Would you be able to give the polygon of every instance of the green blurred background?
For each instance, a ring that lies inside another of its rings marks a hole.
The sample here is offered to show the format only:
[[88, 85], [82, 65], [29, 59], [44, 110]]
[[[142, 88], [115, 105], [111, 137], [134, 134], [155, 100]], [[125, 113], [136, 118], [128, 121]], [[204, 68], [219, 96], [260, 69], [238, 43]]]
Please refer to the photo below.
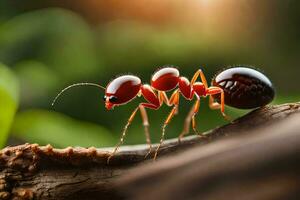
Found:
[[[140, 77], [144, 83], [149, 83], [152, 73], [159, 67], [169, 63], [178, 66], [182, 75], [191, 78], [194, 72], [201, 66], [209, 80], [219, 70], [227, 66], [237, 64], [247, 64], [255, 66], [267, 74], [274, 83], [277, 93], [274, 103], [299, 101], [300, 97], [299, 89], [300, 29], [300, 2], [296, 0], [269, 0], [264, 1], [254, 0], [165, 0], [136, 0], [128, 1], [114, 0], [110, 1], [100, 0], [47, 0], [43, 1], [33, 0], [0, 0], [0, 69], [0, 146], [13, 145], [25, 142], [38, 143], [42, 145], [50, 143], [56, 147], [75, 146], [91, 146], [102, 147], [115, 145], [131, 112], [143, 99], [139, 98], [124, 106], [117, 107], [112, 111], [106, 111], [102, 100], [103, 92], [95, 88], [79, 87], [69, 91], [51, 108], [51, 101], [60, 90], [70, 84], [78, 82], [94, 82], [105, 86], [111, 79], [120, 74], [134, 74]], [[197, 117], [199, 129], [203, 131], [226, 123], [218, 111], [209, 110], [206, 98], [202, 103]], [[161, 135], [160, 127], [171, 108], [164, 106], [157, 111], [148, 110], [152, 140], [157, 141]], [[181, 98], [180, 111], [167, 129], [167, 138], [177, 137], [181, 131], [184, 118], [193, 103]], [[126, 140], [127, 144], [144, 143], [145, 139], [139, 114], [130, 128]], [[226, 107], [226, 112], [234, 118], [248, 112]]]

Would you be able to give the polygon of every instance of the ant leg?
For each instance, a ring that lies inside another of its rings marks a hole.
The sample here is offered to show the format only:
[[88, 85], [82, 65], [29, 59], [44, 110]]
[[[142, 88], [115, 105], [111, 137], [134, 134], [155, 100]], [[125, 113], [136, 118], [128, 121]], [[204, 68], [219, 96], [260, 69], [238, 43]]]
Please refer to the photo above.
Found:
[[165, 129], [166, 127], [174, 116], [176, 112], [177, 108], [178, 105], [176, 103], [173, 108], [167, 118], [163, 125], [162, 129], [162, 133], [161, 137], [160, 142], [155, 152], [155, 154], [153, 158], [153, 160], [156, 160], [157, 155], [160, 148], [163, 142], [165, 134]]
[[114, 149], [112, 153], [108, 158], [107, 160], [107, 164], [109, 164], [110, 160], [116, 153], [119, 148], [123, 143], [124, 139], [126, 135], [127, 130], [129, 126], [132, 122], [139, 108], [138, 106], [132, 113], [129, 118], [127, 123], [124, 128], [119, 142]]
[[169, 100], [165, 92], [163, 91], [159, 91], [159, 98], [161, 105], [164, 101], [166, 105], [171, 106], [177, 103], [178, 105], [179, 101], [179, 91], [177, 88], [172, 94]]
[[152, 146], [150, 137], [149, 128], [149, 123], [147, 113], [145, 107], [142, 105], [139, 106], [139, 107], [141, 115], [143, 122], [144, 130], [147, 144], [149, 145], [149, 150], [147, 154], [146, 153], [145, 158], [150, 154], [152, 150]]
[[162, 144], [162, 143], [164, 139], [165, 133], [165, 129], [166, 127], [174, 116], [175, 115], [178, 113], [179, 95], [179, 91], [178, 89], [174, 91], [169, 100], [168, 99], [165, 92], [160, 92], [159, 96], [161, 101], [165, 102], [168, 106], [170, 106], [174, 105], [174, 106], [163, 125], [162, 130], [162, 134], [159, 145], [158, 146], [155, 152], [155, 154], [153, 160], [155, 160], [157, 156], [158, 152], [159, 149]]
[[[159, 91], [159, 96], [160, 104], [162, 104], [162, 102], [165, 102], [166, 105], [171, 106], [177, 104], [179, 104], [179, 91], [177, 88], [172, 94], [169, 100], [165, 92], [163, 91]], [[178, 114], [178, 106], [177, 109], [175, 113], [176, 114]]]
[[209, 107], [214, 110], [216, 109], [220, 109], [221, 107], [221, 103], [220, 105], [217, 101], [216, 103], [215, 100], [213, 96], [211, 94], [209, 97]]
[[185, 119], [184, 126], [182, 131], [178, 138], [178, 142], [180, 142], [183, 137], [187, 134], [188, 134], [190, 130], [190, 126], [193, 114], [194, 114], [194, 105], [190, 110], [188, 114]]
[[199, 132], [196, 125], [196, 121], [195, 117], [199, 110], [200, 106], [200, 99], [197, 95], [197, 99], [194, 106], [192, 118], [192, 127], [195, 133], [201, 137], [203, 137], [202, 133]]
[[206, 79], [204, 74], [200, 68], [194, 75], [191, 81], [191, 85], [193, 85], [196, 81], [199, 76], [200, 76], [201, 80], [201, 81], [206, 89], [208, 88], [207, 80]]
[[[150, 136], [148, 128], [149, 126], [148, 119], [145, 108], [155, 109], [155, 110], [159, 108], [160, 107], [159, 100], [157, 96], [153, 90], [150, 85], [143, 85], [141, 90], [138, 95], [142, 96], [149, 102], [147, 103], [141, 103], [132, 113], [129, 118], [127, 123], [124, 128], [119, 142], [116, 146], [114, 150], [107, 160], [108, 164], [110, 160], [115, 154], [119, 148], [123, 143], [127, 130], [134, 118], [138, 110], [140, 109], [140, 110], [142, 117], [145, 130], [146, 140], [150, 147], [150, 153], [151, 149], [152, 145], [151, 146]], [[149, 153], [147, 153], [145, 157], [147, 157]]]
[[[180, 96], [179, 89], [178, 89], [174, 91], [170, 98], [170, 100], [169, 100], [172, 105], [178, 105], [179, 103]], [[176, 106], [175, 115], [179, 114], [178, 113], [178, 106]]]
[[[225, 100], [224, 93], [223, 89], [216, 87], [211, 87], [207, 89], [207, 94], [210, 95], [209, 100], [209, 107], [214, 110], [216, 109], [220, 109], [222, 115], [225, 119], [230, 121], [231, 120], [229, 116], [225, 114]], [[214, 98], [215, 97], [211, 96], [216, 94], [220, 94], [221, 98], [221, 103], [215, 102]]]
[[192, 122], [192, 127], [195, 133], [198, 135], [203, 137], [203, 136], [197, 129], [196, 125], [196, 121], [195, 117], [199, 110], [200, 106], [200, 99], [197, 95], [197, 99], [194, 105], [188, 114], [185, 120], [184, 127], [184, 128], [181, 134], [179, 135], [178, 139], [179, 143], [180, 141], [189, 131], [191, 120]]

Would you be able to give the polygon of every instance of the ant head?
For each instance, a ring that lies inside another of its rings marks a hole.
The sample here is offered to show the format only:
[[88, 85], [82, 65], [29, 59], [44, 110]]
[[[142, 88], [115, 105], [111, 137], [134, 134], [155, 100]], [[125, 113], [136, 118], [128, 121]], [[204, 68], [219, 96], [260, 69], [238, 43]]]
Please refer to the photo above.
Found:
[[124, 75], [119, 77], [118, 77], [110, 82], [107, 86], [106, 89], [103, 99], [105, 102], [105, 107], [109, 110], [114, 109], [112, 108], [116, 105], [120, 105], [125, 104], [135, 98], [140, 90], [141, 85], [141, 81], [138, 77], [131, 75]]
[[118, 98], [112, 95], [110, 96], [104, 95], [103, 99], [105, 102], [105, 106], [107, 110], [109, 110], [113, 109], [118, 99]]

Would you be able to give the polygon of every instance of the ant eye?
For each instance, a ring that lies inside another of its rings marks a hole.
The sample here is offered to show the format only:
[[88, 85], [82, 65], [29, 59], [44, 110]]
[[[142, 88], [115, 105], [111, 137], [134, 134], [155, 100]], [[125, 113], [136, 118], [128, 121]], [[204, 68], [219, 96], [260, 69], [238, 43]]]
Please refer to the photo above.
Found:
[[105, 102], [107, 97], [105, 95], [104, 94], [103, 99]]
[[111, 96], [110, 95], [109, 100], [111, 103], [115, 103], [117, 101], [117, 97], [113, 96]]

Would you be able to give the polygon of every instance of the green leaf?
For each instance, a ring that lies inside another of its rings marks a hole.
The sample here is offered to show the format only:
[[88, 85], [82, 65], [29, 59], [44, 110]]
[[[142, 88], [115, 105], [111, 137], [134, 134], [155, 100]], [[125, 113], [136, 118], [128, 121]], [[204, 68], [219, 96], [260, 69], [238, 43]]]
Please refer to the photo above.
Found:
[[12, 130], [14, 135], [27, 141], [31, 143], [38, 143], [41, 145], [51, 144], [57, 147], [76, 146], [83, 146], [87, 147], [92, 146], [101, 147], [114, 145], [115, 141], [112, 135], [109, 131], [102, 127], [94, 124], [75, 120], [69, 117], [59, 113], [43, 110], [37, 110], [36, 109], [22, 112], [17, 114]]
[[17, 79], [10, 69], [8, 68], [4, 65], [0, 63], [0, 147], [4, 146], [7, 139], [10, 128], [15, 114], [18, 106], [19, 94], [19, 84]]

